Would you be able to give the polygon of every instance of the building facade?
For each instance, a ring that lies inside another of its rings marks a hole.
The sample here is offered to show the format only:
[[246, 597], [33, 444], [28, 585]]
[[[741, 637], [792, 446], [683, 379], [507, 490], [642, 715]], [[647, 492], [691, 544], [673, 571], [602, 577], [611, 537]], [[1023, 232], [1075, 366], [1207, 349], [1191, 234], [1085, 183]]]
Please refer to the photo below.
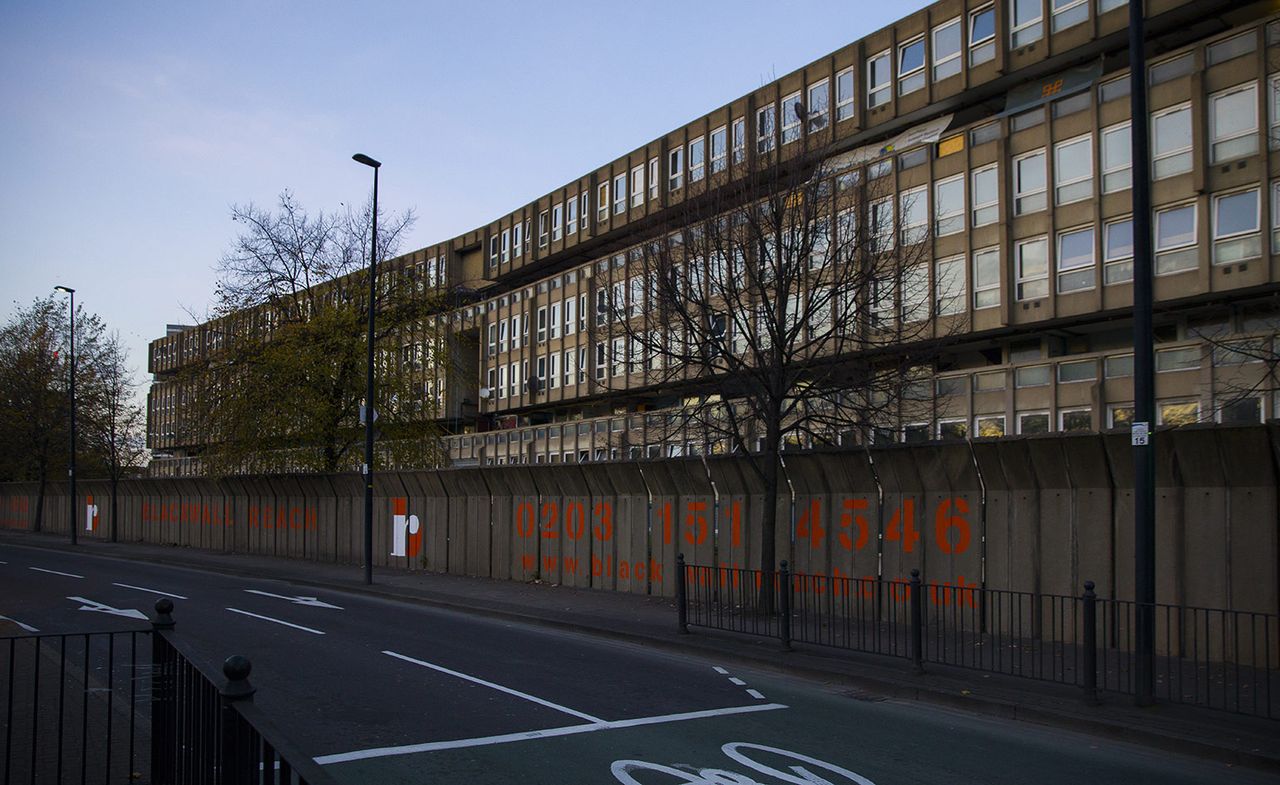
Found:
[[[424, 368], [423, 395], [434, 396], [449, 430], [448, 451], [455, 464], [545, 463], [653, 458], [724, 450], [726, 446], [679, 425], [686, 390], [663, 389], [607, 328], [620, 309], [642, 319], [648, 286], [634, 260], [698, 209], [763, 168], [819, 152], [834, 182], [875, 183], [881, 198], [859, 210], [886, 209], [894, 236], [925, 249], [909, 274], [918, 285], [911, 297], [900, 283], [888, 301], [858, 304], [907, 320], [914, 296], [928, 302], [938, 349], [920, 382], [929, 392], [870, 429], [830, 435], [830, 441], [918, 441], [1123, 427], [1132, 417], [1132, 209], [1127, 4], [1118, 0], [943, 0], [727, 104], [473, 231], [390, 261], [389, 275], [417, 286], [478, 287], [480, 300], [439, 316], [474, 352], [453, 380]], [[1275, 369], [1280, 271], [1280, 63], [1280, 17], [1265, 3], [1149, 0], [1147, 28], [1156, 315], [1156, 390], [1159, 425], [1183, 425], [1199, 421], [1252, 422], [1280, 415]], [[175, 329], [151, 344], [148, 434], [156, 474], [196, 473], [202, 445], [183, 438], [179, 369], [218, 339], [209, 325]], [[424, 355], [410, 334], [399, 349], [405, 363]]]

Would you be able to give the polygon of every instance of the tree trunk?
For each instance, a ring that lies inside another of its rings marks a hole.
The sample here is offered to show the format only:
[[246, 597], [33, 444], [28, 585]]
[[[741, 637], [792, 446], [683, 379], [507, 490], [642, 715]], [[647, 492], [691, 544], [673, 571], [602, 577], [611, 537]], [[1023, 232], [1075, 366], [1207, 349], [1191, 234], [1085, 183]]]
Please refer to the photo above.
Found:
[[[773, 612], [776, 594], [775, 585], [778, 569], [776, 547], [777, 509], [779, 476], [778, 471], [777, 439], [775, 433], [770, 433], [766, 438], [766, 449], [760, 459], [765, 462], [763, 468], [765, 502], [761, 520], [762, 530], [760, 568], [762, 574], [760, 605], [764, 612]], [[775, 428], [769, 427], [767, 431], [774, 432]]]
[[111, 480], [110, 501], [110, 541], [114, 543], [118, 541], [117, 518], [118, 473], [113, 472]]
[[32, 525], [32, 532], [40, 532], [42, 528], [43, 514], [46, 491], [46, 479], [44, 471], [42, 467], [39, 474], [39, 486], [36, 509]]

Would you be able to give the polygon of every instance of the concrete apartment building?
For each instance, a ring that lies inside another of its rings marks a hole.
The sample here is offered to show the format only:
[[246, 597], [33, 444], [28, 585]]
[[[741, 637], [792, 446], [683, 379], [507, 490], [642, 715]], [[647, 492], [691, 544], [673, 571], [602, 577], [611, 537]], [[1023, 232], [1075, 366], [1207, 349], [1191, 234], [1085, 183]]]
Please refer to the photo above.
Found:
[[[927, 245], [926, 296], [948, 329], [946, 349], [928, 370], [931, 404], [907, 407], [870, 432], [832, 434], [830, 441], [918, 441], [1123, 427], [1132, 416], [1132, 244], [1127, 4], [1118, 0], [942, 0], [729, 103], [471, 232], [391, 260], [379, 272], [421, 288], [463, 286], [479, 290], [477, 301], [439, 316], [469, 349], [458, 379], [421, 367], [423, 394], [437, 400], [452, 460], [459, 465], [642, 459], [721, 451], [725, 446], [672, 428], [687, 392], [662, 389], [601, 334], [605, 302], [642, 305], [644, 285], [633, 264], [639, 249], [670, 232], [673, 218], [769, 161], [822, 151], [834, 176], [878, 183], [892, 199], [895, 232]], [[1280, 415], [1274, 372], [1280, 276], [1280, 37], [1280, 17], [1268, 3], [1149, 0], [1147, 25], [1155, 282], [1156, 397], [1159, 425], [1204, 421], [1255, 422]], [[155, 475], [197, 474], [200, 445], [182, 437], [183, 395], [175, 375], [184, 363], [217, 344], [217, 328], [174, 327], [150, 345], [148, 435]], [[414, 335], [400, 340], [401, 361], [420, 365], [425, 352]]]

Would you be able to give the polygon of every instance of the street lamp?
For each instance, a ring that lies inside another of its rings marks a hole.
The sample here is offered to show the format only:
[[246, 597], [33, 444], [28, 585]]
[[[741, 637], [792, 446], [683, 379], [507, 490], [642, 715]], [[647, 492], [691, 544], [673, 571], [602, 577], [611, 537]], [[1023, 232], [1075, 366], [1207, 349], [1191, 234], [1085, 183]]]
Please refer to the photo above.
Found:
[[376, 280], [376, 245], [378, 202], [378, 173], [381, 163], [365, 154], [359, 152], [352, 157], [354, 161], [373, 168], [374, 175], [369, 283], [367, 346], [367, 380], [364, 412], [365, 442], [364, 480], [365, 484], [364, 515], [364, 555], [365, 567], [364, 584], [372, 584], [373, 536], [373, 499], [374, 387], [374, 359]]
[[74, 289], [59, 284], [55, 290], [67, 293], [70, 297], [69, 304], [70, 342], [69, 359], [70, 433], [69, 494], [69, 525], [71, 544], [77, 544], [76, 455], [76, 410], [75, 335]]

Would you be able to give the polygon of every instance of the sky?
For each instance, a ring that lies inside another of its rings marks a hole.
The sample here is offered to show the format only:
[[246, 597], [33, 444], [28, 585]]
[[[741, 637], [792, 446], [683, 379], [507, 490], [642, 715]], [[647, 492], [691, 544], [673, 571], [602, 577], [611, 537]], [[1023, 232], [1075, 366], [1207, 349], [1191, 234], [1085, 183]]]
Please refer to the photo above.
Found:
[[311, 211], [363, 203], [371, 188], [370, 170], [350, 160], [361, 151], [381, 160], [379, 202], [388, 211], [414, 210], [419, 218], [400, 251], [414, 250], [472, 230], [719, 106], [925, 6], [924, 0], [874, 4], [865, 0], [644, 2], [361, 2], [242, 0], [188, 3], [0, 0], [0, 320], [61, 284], [77, 289], [77, 301], [123, 337], [145, 396], [146, 347], [172, 323], [189, 323], [210, 308], [217, 261], [235, 237], [231, 205], [272, 206], [285, 188]]

